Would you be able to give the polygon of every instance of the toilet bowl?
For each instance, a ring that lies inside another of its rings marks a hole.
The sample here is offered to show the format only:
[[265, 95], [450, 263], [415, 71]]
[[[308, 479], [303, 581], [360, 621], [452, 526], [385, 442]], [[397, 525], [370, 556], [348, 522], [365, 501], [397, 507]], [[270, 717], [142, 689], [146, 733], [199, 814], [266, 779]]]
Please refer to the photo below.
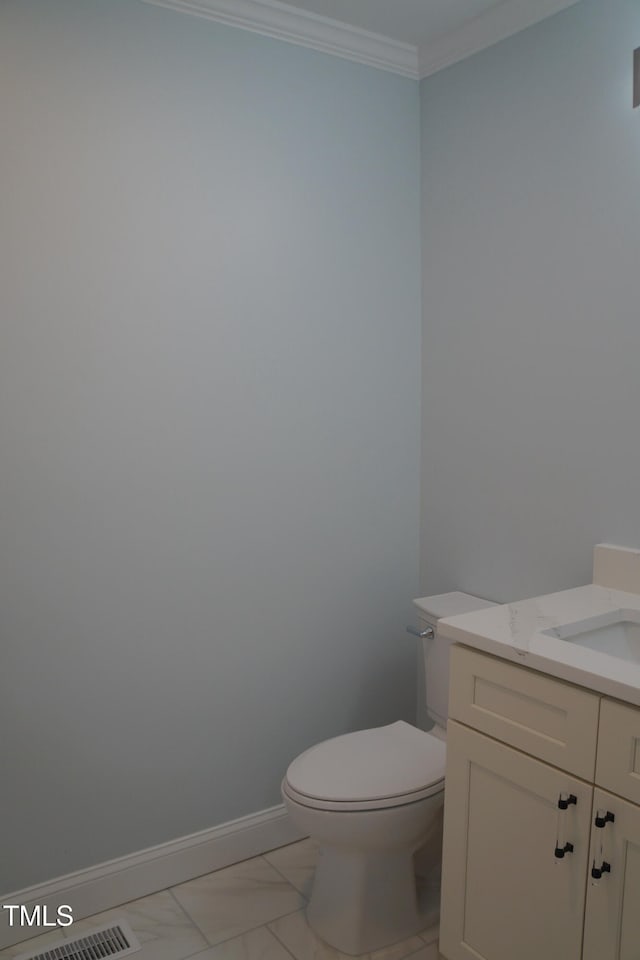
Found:
[[407, 938], [438, 921], [438, 884], [418, 884], [417, 874], [428, 877], [439, 872], [446, 757], [446, 723], [448, 688], [448, 643], [437, 641], [437, 619], [494, 604], [459, 592], [416, 600], [422, 622], [423, 656], [426, 672], [427, 712], [435, 724], [428, 732], [403, 721], [338, 736], [311, 747], [290, 763], [280, 789], [291, 821], [320, 844], [320, 852], [307, 913], [308, 924], [323, 940], [344, 953], [354, 955], [371, 952]]
[[434, 919], [434, 904], [420, 903], [417, 896], [414, 857], [440, 819], [443, 805], [446, 750], [443, 740], [400, 721], [390, 725], [340, 736], [309, 749], [290, 765], [282, 784], [282, 796], [293, 822], [320, 843], [320, 854], [307, 916], [310, 926], [323, 939], [344, 953], [359, 955], [412, 936]]

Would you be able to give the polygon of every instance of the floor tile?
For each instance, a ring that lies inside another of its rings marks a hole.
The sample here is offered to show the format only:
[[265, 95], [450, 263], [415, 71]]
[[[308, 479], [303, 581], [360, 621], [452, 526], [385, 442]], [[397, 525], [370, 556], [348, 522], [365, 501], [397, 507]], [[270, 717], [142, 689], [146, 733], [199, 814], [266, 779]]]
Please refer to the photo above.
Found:
[[173, 894], [205, 936], [210, 944], [214, 945], [230, 939], [284, 915], [300, 909], [305, 903], [302, 895], [260, 856], [172, 888]]
[[13, 946], [0, 950], [0, 960], [11, 960], [23, 953], [27, 953], [31, 951], [43, 951], [63, 939], [63, 934], [61, 929], [56, 929], [22, 942]]
[[202, 934], [190, 920], [168, 891], [162, 892], [128, 903], [114, 909], [77, 922], [65, 929], [65, 939], [72, 940], [82, 935], [90, 928], [107, 923], [121, 917], [127, 920], [142, 945], [142, 950], [135, 954], [136, 960], [182, 960], [207, 947], [207, 942]]
[[135, 956], [141, 960], [182, 960], [207, 946], [207, 942], [176, 902], [169, 892], [164, 891], [118, 907], [86, 919], [75, 922], [68, 928], [52, 932], [0, 951], [0, 960], [11, 960], [22, 953], [34, 950], [46, 950], [63, 936], [67, 941], [82, 936], [90, 929], [122, 917], [128, 921], [143, 947]]
[[[319, 845], [306, 839], [156, 894], [124, 905], [75, 923], [68, 929], [56, 930], [0, 951], [0, 960], [11, 960], [25, 952], [46, 950], [64, 936], [68, 941], [81, 936], [90, 928], [123, 917], [128, 920], [143, 946], [138, 960], [293, 960], [353, 960], [321, 941], [309, 928], [303, 909], [310, 894]], [[360, 960], [444, 960], [438, 953], [439, 928], [432, 919], [431, 925], [417, 936], [372, 954], [365, 954]]]
[[319, 850], [319, 844], [308, 837], [307, 839], [277, 849], [265, 854], [264, 858], [278, 870], [296, 889], [309, 899]]
[[[318, 938], [308, 925], [303, 910], [267, 924], [269, 928], [292, 954], [298, 960], [353, 960], [353, 958], [331, 947]], [[420, 936], [415, 936], [399, 943], [375, 952], [362, 955], [360, 960], [402, 960], [420, 950], [421, 948], [427, 950], [432, 948], [426, 947]]]
[[194, 956], [191, 960], [292, 960], [291, 955], [267, 928], [263, 926], [213, 947]]
[[440, 960], [441, 956], [438, 951], [437, 943], [431, 943], [433, 944], [423, 946], [422, 948], [415, 953], [410, 954], [405, 960]]
[[421, 931], [420, 935], [426, 944], [430, 944], [438, 941], [439, 937], [439, 925], [435, 925], [429, 929]]

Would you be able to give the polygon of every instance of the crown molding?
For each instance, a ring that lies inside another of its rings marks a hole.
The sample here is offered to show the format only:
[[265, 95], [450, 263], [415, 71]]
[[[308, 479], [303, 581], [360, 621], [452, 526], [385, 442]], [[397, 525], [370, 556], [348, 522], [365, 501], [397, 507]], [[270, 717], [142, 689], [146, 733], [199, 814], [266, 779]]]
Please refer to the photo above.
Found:
[[418, 80], [418, 48], [335, 20], [298, 9], [277, 0], [142, 0], [144, 2], [212, 20], [320, 51]]
[[579, 2], [579, 0], [504, 0], [482, 14], [465, 23], [457, 29], [420, 48], [419, 53], [419, 73], [421, 79], [455, 63]]
[[503, 0], [458, 28], [419, 48], [411, 44], [403, 43], [331, 18], [321, 16], [276, 0], [141, 0], [147, 3], [219, 22], [405, 76], [414, 79], [422, 79], [573, 5], [580, 0]]

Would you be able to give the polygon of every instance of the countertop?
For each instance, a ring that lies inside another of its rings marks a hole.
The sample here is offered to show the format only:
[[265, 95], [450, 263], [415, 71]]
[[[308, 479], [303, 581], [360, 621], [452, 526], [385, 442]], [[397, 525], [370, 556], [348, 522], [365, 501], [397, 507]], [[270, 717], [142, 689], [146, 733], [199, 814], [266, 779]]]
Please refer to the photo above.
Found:
[[640, 594], [625, 592], [594, 584], [442, 619], [438, 623], [438, 635], [632, 704], [640, 706], [640, 664], [616, 658], [573, 642], [546, 635], [542, 631], [621, 609], [640, 612]]

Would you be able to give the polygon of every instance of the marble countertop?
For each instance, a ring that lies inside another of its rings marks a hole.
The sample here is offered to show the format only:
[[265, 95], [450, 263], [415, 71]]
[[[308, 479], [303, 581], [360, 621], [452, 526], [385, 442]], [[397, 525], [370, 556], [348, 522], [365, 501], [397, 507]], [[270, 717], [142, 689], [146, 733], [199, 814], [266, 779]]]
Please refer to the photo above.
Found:
[[574, 622], [620, 610], [640, 612], [640, 595], [596, 584], [585, 586], [443, 619], [438, 622], [438, 631], [441, 636], [621, 700], [640, 706], [640, 663], [617, 658], [570, 641], [547, 635], [543, 632]]

